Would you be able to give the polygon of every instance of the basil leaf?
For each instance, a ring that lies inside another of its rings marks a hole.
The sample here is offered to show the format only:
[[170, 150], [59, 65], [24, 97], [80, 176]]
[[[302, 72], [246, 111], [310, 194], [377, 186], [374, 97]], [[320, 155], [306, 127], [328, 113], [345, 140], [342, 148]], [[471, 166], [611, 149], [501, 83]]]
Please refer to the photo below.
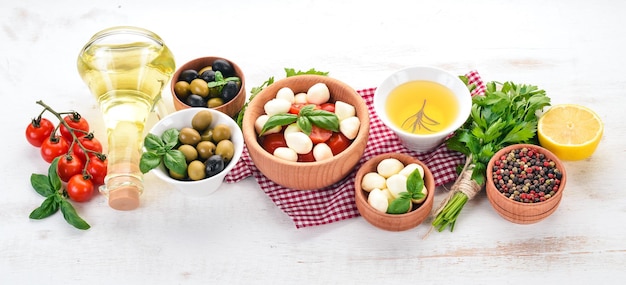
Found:
[[60, 208], [64, 218], [66, 221], [77, 229], [86, 230], [90, 228], [90, 225], [79, 216], [74, 208], [71, 203], [64, 199], [63, 198], [60, 202]]
[[58, 161], [60, 160], [60, 156], [54, 159], [48, 169], [48, 177], [49, 183], [52, 188], [52, 190], [58, 190], [62, 188], [62, 183], [57, 173], [57, 169]]
[[35, 174], [33, 173], [30, 178], [31, 184], [37, 193], [44, 197], [49, 197], [49, 196], [54, 194], [56, 192], [55, 191], [52, 187], [47, 176], [42, 174]]
[[150, 152], [143, 152], [139, 164], [140, 170], [144, 174], [155, 168], [159, 166], [161, 162], [161, 156], [153, 152], [148, 151]]
[[309, 104], [301, 108], [298, 114], [300, 115], [298, 116], [309, 116], [311, 114], [315, 107], [315, 105], [311, 104]]
[[175, 150], [170, 150], [166, 152], [164, 158], [163, 157], [164, 164], [167, 168], [176, 173], [181, 174], [185, 174], [187, 170], [187, 166], [184, 154], [181, 151], [173, 149]]
[[[392, 214], [403, 214], [407, 213], [410, 209], [412, 204], [410, 198], [405, 195], [401, 195], [401, 196], [393, 200], [390, 204], [387, 210], [387, 213]], [[403, 192], [401, 193], [405, 193], [409, 194], [407, 192]]]
[[150, 133], [148, 133], [144, 140], [144, 147], [149, 151], [154, 151], [159, 150], [164, 148], [164, 144], [161, 138], [158, 136], [154, 134]]
[[50, 195], [45, 199], [39, 207], [35, 209], [30, 213], [29, 218], [34, 219], [42, 219], [50, 216], [58, 211], [59, 207], [59, 205], [56, 199], [55, 195]]
[[296, 122], [298, 116], [293, 114], [274, 114], [276, 115], [272, 115], [264, 125], [259, 135], [263, 135], [266, 131], [278, 126], [282, 126], [291, 124], [292, 123]]
[[312, 123], [321, 128], [332, 131], [337, 132], [339, 131], [339, 120], [336, 114], [323, 110], [313, 110], [307, 116]]
[[310, 135], [312, 131], [312, 126], [311, 122], [307, 116], [299, 116], [297, 120], [298, 127], [302, 130], [301, 131], [307, 135]]
[[424, 181], [418, 169], [416, 169], [408, 176], [406, 184], [407, 184], [407, 191], [411, 193], [412, 195], [418, 193], [423, 194], [421, 190], [424, 186]]
[[173, 128], [166, 130], [162, 135], [162, 140], [165, 144], [165, 149], [168, 150], [173, 149], [178, 143], [179, 134], [179, 130], [175, 128]]

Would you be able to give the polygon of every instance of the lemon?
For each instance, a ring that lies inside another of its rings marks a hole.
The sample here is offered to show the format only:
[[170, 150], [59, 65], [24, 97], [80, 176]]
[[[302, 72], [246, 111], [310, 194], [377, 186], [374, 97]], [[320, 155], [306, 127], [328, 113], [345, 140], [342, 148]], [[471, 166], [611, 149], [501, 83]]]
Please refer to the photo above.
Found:
[[600, 141], [603, 134], [603, 123], [597, 114], [587, 107], [575, 104], [563, 104], [553, 106], [539, 118], [537, 131], [540, 145], [552, 152], [558, 157], [563, 160], [581, 160], [590, 157], [596, 149]]

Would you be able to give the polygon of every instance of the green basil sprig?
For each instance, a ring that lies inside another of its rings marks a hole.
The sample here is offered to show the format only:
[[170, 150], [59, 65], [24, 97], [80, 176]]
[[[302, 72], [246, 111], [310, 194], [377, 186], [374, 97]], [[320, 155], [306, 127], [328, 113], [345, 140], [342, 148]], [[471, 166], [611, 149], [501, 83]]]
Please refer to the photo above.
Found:
[[39, 207], [35, 209], [30, 213], [29, 218], [34, 219], [44, 219], [54, 214], [60, 209], [66, 221], [77, 229], [86, 230], [91, 226], [80, 217], [73, 206], [67, 199], [67, 194], [63, 189], [62, 183], [56, 171], [59, 157], [56, 157], [48, 168], [48, 175], [33, 173], [30, 178], [31, 184], [37, 193], [46, 198]]
[[419, 170], [416, 169], [411, 173], [407, 179], [407, 192], [401, 192], [398, 197], [391, 202], [387, 210], [387, 213], [392, 214], [403, 214], [409, 212], [412, 205], [411, 201], [412, 199], [417, 200], [424, 198], [425, 194], [421, 191], [424, 186], [424, 181], [420, 174]]
[[312, 125], [316, 125], [318, 127], [336, 132], [339, 132], [339, 119], [334, 113], [323, 110], [316, 110], [314, 103], [301, 108], [298, 115], [292, 114], [278, 114], [272, 115], [264, 125], [259, 135], [263, 135], [267, 131], [275, 127], [288, 125], [296, 122], [298, 126], [305, 134], [310, 135], [312, 129]]
[[165, 131], [160, 137], [151, 133], [148, 133], [144, 140], [144, 146], [146, 150], [141, 157], [139, 166], [142, 173], [146, 173], [157, 167], [163, 162], [167, 168], [176, 173], [182, 174], [186, 173], [187, 166], [185, 158], [183, 153], [175, 148], [178, 144], [179, 129], [173, 128]]

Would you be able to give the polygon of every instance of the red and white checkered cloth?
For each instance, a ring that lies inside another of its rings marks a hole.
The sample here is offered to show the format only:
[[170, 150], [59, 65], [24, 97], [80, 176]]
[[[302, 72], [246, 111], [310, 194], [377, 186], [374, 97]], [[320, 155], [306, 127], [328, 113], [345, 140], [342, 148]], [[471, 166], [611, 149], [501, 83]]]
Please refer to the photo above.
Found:
[[[375, 92], [375, 87], [356, 91], [361, 95], [368, 105], [370, 117], [370, 126], [369, 141], [362, 157], [352, 173], [340, 181], [328, 187], [317, 190], [294, 190], [283, 187], [273, 182], [263, 175], [254, 165], [246, 149], [237, 164], [227, 175], [225, 179], [226, 184], [238, 182], [250, 176], [254, 177], [261, 188], [279, 208], [289, 216], [298, 228], [321, 225], [339, 221], [359, 216], [354, 199], [354, 186], [355, 174], [360, 165], [376, 155], [392, 152], [404, 153], [414, 156], [426, 164], [433, 174], [437, 186], [445, 184], [456, 179], [456, 167], [464, 162], [465, 158], [463, 154], [450, 150], [443, 144], [429, 153], [416, 153], [405, 148], [394, 133], [383, 124], [376, 114], [373, 108], [373, 96]], [[484, 93], [485, 86], [478, 72], [472, 71], [466, 74], [470, 83], [476, 84], [477, 88], [473, 90], [472, 95]]]

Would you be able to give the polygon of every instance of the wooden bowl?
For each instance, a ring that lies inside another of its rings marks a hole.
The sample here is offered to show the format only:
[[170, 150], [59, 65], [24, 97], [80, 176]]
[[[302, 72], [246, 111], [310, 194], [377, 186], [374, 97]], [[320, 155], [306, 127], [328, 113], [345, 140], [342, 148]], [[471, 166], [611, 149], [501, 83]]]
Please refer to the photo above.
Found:
[[[492, 206], [500, 216], [511, 222], [519, 224], [529, 224], [538, 222], [550, 216], [558, 207], [562, 198], [563, 191], [566, 183], [566, 173], [565, 168], [561, 161], [552, 153], [546, 149], [536, 145], [524, 144], [516, 144], [504, 148], [497, 152], [488, 163], [487, 170], [486, 194]], [[524, 203], [509, 199], [503, 194], [499, 192], [494, 183], [493, 174], [493, 168], [496, 160], [501, 156], [506, 154], [515, 149], [525, 148], [524, 147], [534, 148], [540, 153], [544, 154], [546, 157], [555, 162], [557, 169], [561, 171], [562, 175], [560, 185], [554, 196], [544, 201], [533, 203]]]
[[213, 109], [229, 115], [231, 117], [235, 117], [242, 108], [246, 100], [245, 81], [244, 73], [238, 65], [227, 59], [219, 57], [201, 57], [190, 61], [181, 66], [174, 74], [170, 83], [170, 90], [173, 97], [173, 103], [176, 111], [192, 107], [179, 99], [174, 92], [174, 87], [182, 71], [190, 69], [198, 71], [204, 67], [212, 65], [215, 60], [219, 59], [223, 59], [229, 62], [233, 67], [237, 76], [241, 79], [241, 84], [239, 93], [230, 101], [220, 106], [212, 108]]
[[[299, 75], [278, 80], [260, 92], [249, 102], [245, 112], [242, 124], [244, 139], [250, 156], [255, 165], [267, 178], [280, 185], [287, 188], [302, 190], [311, 190], [320, 189], [331, 185], [346, 177], [353, 169], [362, 157], [367, 143], [369, 132], [369, 114], [367, 105], [363, 99], [353, 88], [338, 80], [330, 77], [317, 75]], [[331, 96], [330, 101], [342, 101], [353, 105], [356, 110], [356, 115], [360, 120], [360, 126], [358, 134], [347, 149], [327, 160], [314, 162], [291, 162], [276, 157], [264, 150], [258, 141], [258, 137], [255, 131], [254, 124], [257, 118], [265, 113], [264, 108], [265, 103], [275, 97], [278, 90], [284, 87], [289, 87], [296, 93], [305, 92], [313, 85], [322, 82], [328, 86]]]
[[[369, 160], [362, 165], [358, 171], [355, 178], [355, 200], [357, 208], [362, 217], [371, 224], [381, 229], [392, 231], [404, 231], [415, 227], [422, 223], [429, 215], [433, 205], [435, 193], [435, 182], [432, 173], [424, 163], [413, 157], [405, 154], [395, 153], [385, 153], [377, 156]], [[405, 214], [387, 214], [375, 209], [367, 202], [368, 193], [361, 188], [362, 177], [369, 172], [376, 172], [377, 164], [386, 158], [396, 158], [405, 165], [412, 163], [416, 163], [422, 166], [424, 170], [424, 179], [425, 185], [428, 191], [426, 199], [421, 205], [416, 206], [409, 212]]]

